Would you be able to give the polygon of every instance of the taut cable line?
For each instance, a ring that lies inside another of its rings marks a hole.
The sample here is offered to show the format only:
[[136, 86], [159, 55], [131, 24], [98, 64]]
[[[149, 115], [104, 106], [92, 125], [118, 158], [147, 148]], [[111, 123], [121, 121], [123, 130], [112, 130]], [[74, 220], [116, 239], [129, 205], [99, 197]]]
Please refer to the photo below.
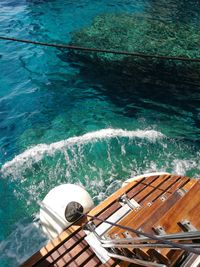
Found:
[[110, 54], [123, 55], [137, 57], [143, 58], [147, 58], [163, 60], [172, 60], [176, 61], [193, 62], [200, 63], [200, 58], [190, 58], [179, 56], [170, 56], [158, 55], [148, 54], [136, 52], [120, 51], [109, 49], [92, 48], [65, 44], [48, 43], [46, 42], [35, 41], [24, 39], [20, 39], [12, 37], [0, 36], [0, 40], [17, 42], [43, 46], [49, 47], [62, 48], [62, 49], [75, 50], [89, 52], [93, 52]]

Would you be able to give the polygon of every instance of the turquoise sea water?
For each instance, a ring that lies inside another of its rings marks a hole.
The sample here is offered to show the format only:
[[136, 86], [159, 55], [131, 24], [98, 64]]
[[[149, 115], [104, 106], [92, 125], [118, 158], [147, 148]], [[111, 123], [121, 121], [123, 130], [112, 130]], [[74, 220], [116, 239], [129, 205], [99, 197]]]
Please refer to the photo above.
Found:
[[[174, 86], [169, 85], [161, 86], [139, 82], [111, 72], [106, 73], [87, 66], [87, 62], [72, 62], [68, 60], [66, 51], [50, 48], [0, 41], [0, 166], [0, 266], [17, 266], [47, 241], [42, 234], [37, 220], [39, 209], [37, 202], [42, 199], [51, 188], [62, 183], [78, 183], [84, 185], [97, 203], [121, 186], [122, 181], [136, 174], [155, 171], [164, 171], [198, 177], [200, 176], [200, 91], [192, 86], [180, 89], [178, 85]], [[63, 43], [69, 42], [74, 31], [90, 24], [96, 15], [106, 13], [134, 12], [143, 15], [151, 13], [159, 20], [176, 20], [185, 23], [200, 24], [200, 8], [199, 1], [145, 1], [115, 0], [106, 1], [82, 0], [77, 1], [45, 0], [0, 0], [0, 34], [35, 40]]]

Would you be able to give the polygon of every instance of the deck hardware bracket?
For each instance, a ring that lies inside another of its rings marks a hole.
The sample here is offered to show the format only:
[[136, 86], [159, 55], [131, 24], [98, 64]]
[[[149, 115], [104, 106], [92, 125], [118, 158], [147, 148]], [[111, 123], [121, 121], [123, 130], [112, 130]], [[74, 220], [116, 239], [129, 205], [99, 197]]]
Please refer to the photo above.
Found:
[[159, 225], [160, 226], [153, 227], [153, 230], [157, 233], [155, 234], [161, 235], [165, 235], [166, 233], [163, 227]]
[[132, 237], [128, 231], [126, 231], [122, 234], [127, 238], [132, 238]]
[[96, 225], [91, 221], [89, 221], [86, 225], [85, 223], [84, 230], [87, 235], [89, 235], [89, 233], [93, 233], [96, 238], [100, 241], [101, 240], [101, 236], [95, 231], [96, 229]]
[[161, 201], [163, 202], [167, 200], [167, 197], [163, 194], [160, 198]]
[[[122, 252], [116, 247], [111, 247], [111, 249], [110, 247], [111, 251], [115, 252], [113, 253], [118, 253], [118, 254]], [[115, 233], [115, 234], [112, 235], [112, 239], [115, 240], [120, 240], [120, 239], [119, 235]]]
[[110, 239], [112, 239], [109, 234], [105, 233], [102, 237], [102, 239], [112, 240]]
[[[144, 229], [141, 228], [137, 229], [138, 231], [143, 232], [143, 230]], [[141, 235], [137, 235], [140, 237], [144, 237], [144, 235], [140, 234]]]
[[90, 220], [87, 224], [86, 223], [84, 227], [85, 229], [86, 230], [87, 230], [91, 232], [94, 232], [96, 227], [94, 223], [91, 221]]
[[180, 196], [184, 197], [183, 196], [188, 192], [182, 188], [181, 188], [177, 190], [177, 192]]
[[115, 233], [113, 236], [113, 239], [120, 239], [119, 235]]
[[197, 231], [197, 228], [188, 220], [187, 219], [183, 219], [182, 221], [178, 223], [184, 230], [189, 232], [193, 231]]
[[133, 199], [131, 199], [131, 200], [127, 198], [126, 194], [122, 195], [119, 199], [119, 201], [122, 205], [126, 204], [133, 210], [137, 210], [141, 207], [138, 202]]

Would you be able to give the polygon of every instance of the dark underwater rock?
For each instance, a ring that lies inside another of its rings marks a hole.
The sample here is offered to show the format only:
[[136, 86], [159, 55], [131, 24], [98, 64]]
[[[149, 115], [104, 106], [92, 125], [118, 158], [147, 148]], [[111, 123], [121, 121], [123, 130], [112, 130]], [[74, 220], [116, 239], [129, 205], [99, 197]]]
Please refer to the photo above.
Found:
[[[194, 25], [167, 21], [157, 20], [149, 16], [141, 16], [133, 14], [103, 14], [96, 17], [91, 25], [73, 33], [71, 41], [71, 44], [79, 46], [94, 48], [109, 49], [123, 51], [136, 52], [155, 55], [178, 56], [193, 58], [200, 58], [200, 28]], [[179, 82], [181, 77], [181, 83], [192, 84], [196, 86], [200, 86], [200, 63], [192, 63], [168, 60], [150, 59], [121, 55], [89, 52], [72, 51], [69, 56], [74, 60], [78, 60], [97, 65], [103, 70], [108, 71], [113, 71], [128, 75], [134, 78], [141, 77], [148, 80], [153, 78], [159, 80], [175, 81]]]

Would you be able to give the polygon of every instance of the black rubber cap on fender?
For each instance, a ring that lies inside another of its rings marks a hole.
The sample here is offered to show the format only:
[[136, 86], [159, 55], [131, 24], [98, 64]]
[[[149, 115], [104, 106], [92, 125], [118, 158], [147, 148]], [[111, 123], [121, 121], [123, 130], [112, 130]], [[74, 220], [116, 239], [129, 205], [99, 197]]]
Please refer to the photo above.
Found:
[[72, 223], [73, 222], [74, 222], [80, 218], [82, 216], [81, 213], [83, 213], [83, 207], [80, 203], [73, 201], [67, 204], [69, 205], [66, 206], [65, 213], [65, 217], [67, 221]]

